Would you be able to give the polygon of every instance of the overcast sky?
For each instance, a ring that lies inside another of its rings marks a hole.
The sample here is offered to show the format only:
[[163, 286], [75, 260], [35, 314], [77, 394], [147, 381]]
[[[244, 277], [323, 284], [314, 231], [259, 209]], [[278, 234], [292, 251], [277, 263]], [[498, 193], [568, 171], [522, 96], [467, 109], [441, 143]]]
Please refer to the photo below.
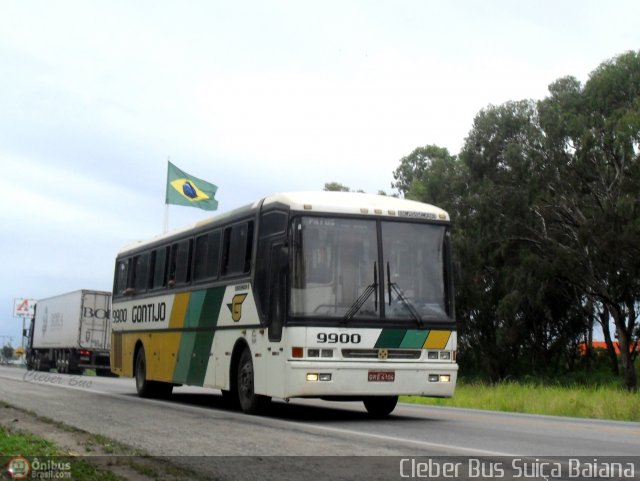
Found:
[[[13, 345], [20, 345], [21, 322], [13, 317], [14, 298], [42, 298], [82, 288], [111, 290], [114, 257], [122, 245], [162, 232], [167, 158], [184, 171], [218, 185], [219, 211], [230, 210], [272, 193], [295, 190], [321, 190], [325, 182], [336, 181], [358, 190], [391, 192], [392, 174], [402, 158], [418, 146], [435, 143], [457, 154], [477, 112], [485, 106], [512, 100], [545, 98], [549, 82], [571, 74], [584, 82], [601, 62], [623, 52], [640, 48], [640, 4], [637, 0], [433, 1], [187, 1], [0, 1], [0, 232], [1, 236], [0, 335], [14, 336]], [[174, 206], [169, 209], [170, 228], [177, 228], [210, 215], [198, 209]]]

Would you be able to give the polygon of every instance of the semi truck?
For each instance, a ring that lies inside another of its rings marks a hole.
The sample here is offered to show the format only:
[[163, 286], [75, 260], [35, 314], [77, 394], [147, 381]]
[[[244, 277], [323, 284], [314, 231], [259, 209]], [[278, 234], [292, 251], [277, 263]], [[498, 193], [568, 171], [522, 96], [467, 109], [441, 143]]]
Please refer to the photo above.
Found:
[[36, 301], [35, 313], [28, 331], [24, 333], [27, 337], [27, 368], [42, 371], [48, 371], [54, 367], [59, 373], [81, 374], [84, 369], [95, 369], [97, 376], [111, 375], [109, 358], [111, 335], [111, 323], [110, 319], [111, 303], [111, 292], [83, 289]]

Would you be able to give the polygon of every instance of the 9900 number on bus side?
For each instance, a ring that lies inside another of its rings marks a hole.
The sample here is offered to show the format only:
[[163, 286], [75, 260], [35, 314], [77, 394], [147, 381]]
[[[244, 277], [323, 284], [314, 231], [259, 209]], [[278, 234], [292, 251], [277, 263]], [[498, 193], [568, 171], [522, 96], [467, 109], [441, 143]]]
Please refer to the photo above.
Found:
[[357, 333], [334, 333], [336, 332], [327, 333], [321, 332], [317, 334], [317, 342], [320, 343], [335, 344], [339, 343], [344, 344], [359, 344], [361, 341], [361, 335]]

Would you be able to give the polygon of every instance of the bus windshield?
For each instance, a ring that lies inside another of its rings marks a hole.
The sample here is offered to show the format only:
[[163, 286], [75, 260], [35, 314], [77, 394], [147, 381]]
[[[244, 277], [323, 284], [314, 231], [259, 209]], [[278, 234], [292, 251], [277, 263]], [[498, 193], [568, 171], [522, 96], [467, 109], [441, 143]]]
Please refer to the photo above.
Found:
[[420, 325], [423, 321], [448, 319], [445, 280], [445, 257], [444, 243], [446, 227], [441, 225], [365, 219], [310, 217], [297, 218], [294, 225], [294, 244], [291, 313], [294, 317], [313, 317], [334, 318], [338, 320], [365, 319], [414, 320]]

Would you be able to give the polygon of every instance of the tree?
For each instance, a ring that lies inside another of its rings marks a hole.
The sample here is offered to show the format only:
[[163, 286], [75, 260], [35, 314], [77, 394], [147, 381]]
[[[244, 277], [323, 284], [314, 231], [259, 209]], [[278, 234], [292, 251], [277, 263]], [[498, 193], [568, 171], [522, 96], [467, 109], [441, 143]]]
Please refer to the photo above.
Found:
[[350, 192], [350, 191], [349, 187], [343, 185], [343, 184], [336, 182], [329, 182], [324, 184], [324, 189], [322, 190], [327, 191], [346, 192]]
[[464, 270], [459, 285], [464, 338], [477, 363], [484, 363], [486, 372], [494, 379], [527, 373], [548, 372], [552, 366], [565, 364], [572, 353], [571, 347], [581, 330], [578, 316], [574, 309], [575, 291], [560, 282], [558, 264], [546, 257], [539, 239], [531, 235], [530, 226], [536, 222], [535, 209], [547, 180], [543, 136], [538, 124], [536, 105], [531, 101], [519, 101], [486, 108], [477, 115], [460, 155], [466, 177], [464, 184], [468, 190], [461, 202], [456, 226], [462, 226], [465, 234], [456, 236], [460, 261]]
[[418, 147], [410, 154], [400, 160], [400, 165], [393, 174], [395, 181], [392, 185], [407, 198], [418, 200], [440, 206], [446, 210], [454, 210], [456, 195], [454, 195], [459, 174], [457, 170], [459, 166], [456, 156], [452, 156], [447, 149], [434, 145], [428, 145], [424, 147]]
[[[633, 362], [637, 340], [637, 304], [640, 297], [640, 247], [637, 240], [640, 235], [640, 198], [638, 190], [640, 183], [640, 56], [633, 51], [601, 64], [592, 74], [583, 89], [573, 78], [561, 79], [550, 86], [551, 96], [539, 104], [541, 124], [547, 138], [547, 147], [553, 170], [541, 216], [545, 221], [542, 237], [551, 251], [566, 262], [567, 281], [575, 286], [601, 306], [603, 329], [607, 336], [609, 315], [615, 324], [626, 387], [637, 390], [637, 379]], [[611, 352], [612, 344], [608, 338]]]
[[13, 347], [7, 344], [8, 345], [3, 346], [1, 352], [4, 359], [8, 360], [13, 358], [14, 351]]

